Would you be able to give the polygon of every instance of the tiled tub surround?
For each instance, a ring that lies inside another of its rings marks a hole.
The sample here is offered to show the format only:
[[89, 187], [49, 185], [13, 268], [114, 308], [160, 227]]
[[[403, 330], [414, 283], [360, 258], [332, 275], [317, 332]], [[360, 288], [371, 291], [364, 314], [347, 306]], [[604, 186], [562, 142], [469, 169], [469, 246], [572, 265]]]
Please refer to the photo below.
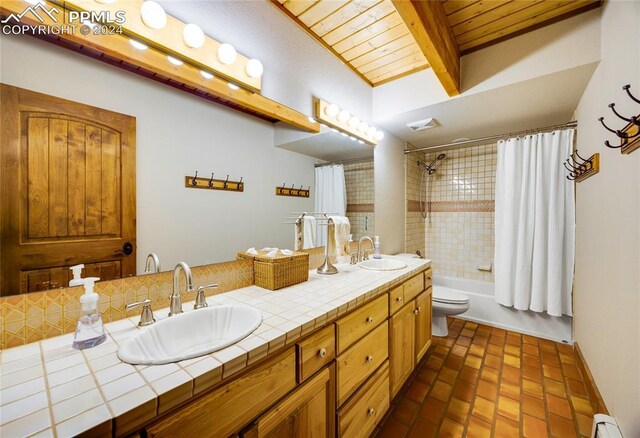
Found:
[[361, 237], [367, 235], [371, 236], [375, 234], [374, 217], [374, 173], [373, 160], [353, 163], [344, 165], [345, 177], [345, 182], [347, 194], [347, 210], [346, 214], [349, 219], [353, 236], [356, 241]]
[[419, 206], [421, 174], [422, 170], [417, 164], [418, 160], [424, 161], [424, 153], [415, 153], [405, 156], [405, 198], [406, 202], [405, 231], [405, 251], [408, 253], [414, 253], [418, 250], [424, 257], [425, 251], [425, 220], [421, 217]]
[[[421, 226], [425, 231], [425, 257], [434, 260], [433, 267], [434, 274], [488, 281], [494, 281], [493, 272], [479, 271], [478, 264], [493, 261], [494, 253], [494, 216], [495, 180], [497, 160], [497, 151], [495, 143], [455, 150], [445, 151], [447, 157], [439, 163], [436, 173], [432, 175], [429, 189], [427, 210], [428, 214], [424, 221], [421, 216], [418, 203], [421, 171], [416, 164], [417, 157], [413, 156], [407, 160], [407, 237], [405, 246], [407, 251], [414, 252], [421, 235]], [[423, 159], [429, 164], [439, 153], [428, 153]]]
[[[263, 324], [253, 333], [239, 343], [209, 355], [172, 364], [157, 366], [134, 366], [121, 362], [117, 357], [117, 345], [137, 332], [138, 315], [107, 324], [108, 338], [104, 344], [84, 351], [71, 349], [72, 333], [35, 343], [2, 351], [0, 361], [1, 393], [0, 436], [11, 436], [43, 435], [70, 436], [85, 432], [92, 436], [125, 434], [137, 430], [160, 414], [219, 384], [224, 380], [302, 337], [427, 268], [429, 261], [413, 259], [407, 260], [408, 268], [390, 272], [365, 271], [352, 265], [338, 265], [339, 275], [325, 277], [311, 270], [309, 281], [274, 292], [252, 286], [207, 298], [210, 304], [243, 303], [260, 309], [264, 318]], [[155, 312], [157, 320], [167, 316], [167, 308]], [[185, 312], [190, 310], [190, 303], [184, 303]]]

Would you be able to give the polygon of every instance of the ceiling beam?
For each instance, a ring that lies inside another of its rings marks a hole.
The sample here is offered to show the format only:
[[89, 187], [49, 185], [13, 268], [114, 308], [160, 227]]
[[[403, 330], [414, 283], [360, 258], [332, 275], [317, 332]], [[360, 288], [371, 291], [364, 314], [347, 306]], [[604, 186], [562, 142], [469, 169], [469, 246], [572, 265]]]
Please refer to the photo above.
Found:
[[414, 37], [428, 62], [449, 96], [460, 95], [460, 57], [459, 50], [447, 21], [441, 1], [399, 0], [392, 0], [393, 4]]

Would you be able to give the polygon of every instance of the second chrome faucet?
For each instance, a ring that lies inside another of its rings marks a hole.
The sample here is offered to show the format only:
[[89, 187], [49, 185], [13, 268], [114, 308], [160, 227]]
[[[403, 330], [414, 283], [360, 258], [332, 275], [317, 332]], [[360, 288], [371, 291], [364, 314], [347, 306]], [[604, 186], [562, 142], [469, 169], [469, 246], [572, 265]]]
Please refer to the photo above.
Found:
[[180, 271], [182, 270], [184, 273], [186, 281], [186, 285], [185, 292], [193, 292], [193, 282], [191, 270], [185, 262], [179, 262], [174, 269], [173, 278], [173, 289], [170, 298], [170, 307], [169, 316], [171, 316], [182, 313], [182, 301], [180, 287]]

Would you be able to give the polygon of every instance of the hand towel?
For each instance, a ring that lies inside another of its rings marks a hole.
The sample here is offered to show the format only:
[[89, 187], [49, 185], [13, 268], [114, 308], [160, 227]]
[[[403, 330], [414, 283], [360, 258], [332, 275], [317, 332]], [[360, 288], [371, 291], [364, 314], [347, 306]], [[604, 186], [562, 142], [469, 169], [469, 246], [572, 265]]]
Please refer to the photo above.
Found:
[[302, 249], [314, 248], [316, 240], [316, 220], [313, 216], [309, 216], [305, 215], [303, 218], [302, 227]]
[[350, 223], [348, 218], [344, 216], [330, 216], [330, 218], [334, 223], [334, 233], [329, 233], [328, 239], [330, 253], [338, 263], [343, 262], [349, 256], [345, 250], [345, 246], [349, 242], [350, 228]]

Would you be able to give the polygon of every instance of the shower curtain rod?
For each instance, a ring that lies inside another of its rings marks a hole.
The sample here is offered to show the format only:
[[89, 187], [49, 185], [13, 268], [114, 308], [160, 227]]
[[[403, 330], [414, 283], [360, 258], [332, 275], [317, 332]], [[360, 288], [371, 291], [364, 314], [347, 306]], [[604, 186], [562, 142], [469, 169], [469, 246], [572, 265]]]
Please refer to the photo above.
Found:
[[577, 121], [571, 121], [567, 123], [533, 129], [511, 132], [485, 137], [458, 142], [455, 142], [420, 148], [409, 150], [405, 150], [404, 153], [407, 154], [418, 152], [424, 152], [432, 150], [438, 150], [445, 147], [458, 146], [451, 149], [456, 149], [459, 147], [468, 147], [467, 145], [484, 141], [495, 140], [504, 138], [505, 136], [509, 136], [533, 133], [562, 128], [572, 128], [577, 127], [578, 123]]
[[319, 168], [317, 167], [322, 167], [335, 165], [342, 164], [352, 164], [362, 162], [366, 162], [373, 161], [373, 157], [369, 158], [361, 158], [355, 159], [345, 160], [334, 162], [323, 163], [315, 164], [314, 167]]

